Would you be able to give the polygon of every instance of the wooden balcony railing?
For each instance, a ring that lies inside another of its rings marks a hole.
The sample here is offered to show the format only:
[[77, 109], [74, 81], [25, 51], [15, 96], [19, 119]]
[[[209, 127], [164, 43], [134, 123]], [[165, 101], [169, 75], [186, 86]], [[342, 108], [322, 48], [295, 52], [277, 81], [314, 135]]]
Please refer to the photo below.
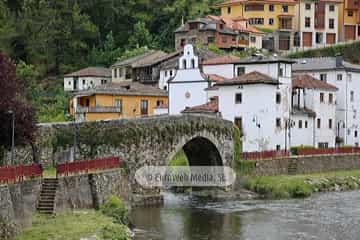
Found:
[[76, 112], [77, 113], [121, 113], [121, 109], [119, 107], [105, 106], [88, 107], [84, 107], [78, 106]]

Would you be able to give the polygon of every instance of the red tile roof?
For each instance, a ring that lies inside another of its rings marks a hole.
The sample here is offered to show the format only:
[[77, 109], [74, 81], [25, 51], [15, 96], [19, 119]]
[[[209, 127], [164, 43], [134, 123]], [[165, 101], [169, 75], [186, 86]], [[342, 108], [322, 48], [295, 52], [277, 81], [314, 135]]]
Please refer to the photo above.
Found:
[[218, 97], [213, 97], [208, 103], [196, 106], [189, 108], [189, 107], [182, 111], [182, 113], [218, 113]]
[[321, 89], [333, 91], [337, 91], [339, 89], [335, 86], [330, 84], [323, 81], [317, 79], [307, 74], [300, 74], [298, 75], [294, 75], [292, 81], [293, 88], [300, 88], [317, 89]]
[[203, 74], [203, 77], [211, 81], [216, 82], [221, 82], [229, 79], [222, 76], [215, 74]]
[[216, 83], [215, 86], [233, 85], [250, 84], [256, 84], [260, 83], [267, 84], [276, 84], [280, 83], [275, 79], [269, 76], [259, 72], [255, 71], [252, 72], [248, 73], [247, 73], [229, 80], [227, 80], [220, 82]]
[[263, 34], [263, 32], [254, 27], [247, 24], [247, 19], [243, 17], [239, 16], [240, 17], [234, 17], [232, 18], [220, 16], [210, 15], [209, 15], [206, 17], [216, 21], [223, 21], [227, 27], [233, 30], [237, 30], [243, 32], [250, 32], [259, 34]]
[[111, 77], [111, 70], [107, 68], [99, 67], [89, 67], [77, 71], [75, 72], [64, 75], [66, 77]]
[[202, 65], [214, 65], [229, 64], [237, 62], [241, 58], [231, 55], [224, 55], [226, 56], [222, 56], [206, 60], [202, 62]]

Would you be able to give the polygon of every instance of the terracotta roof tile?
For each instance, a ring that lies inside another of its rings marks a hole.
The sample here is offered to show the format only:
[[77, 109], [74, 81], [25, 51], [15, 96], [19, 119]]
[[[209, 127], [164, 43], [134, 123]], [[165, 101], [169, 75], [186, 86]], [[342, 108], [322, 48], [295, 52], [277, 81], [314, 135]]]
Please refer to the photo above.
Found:
[[298, 75], [294, 75], [292, 81], [293, 88], [300, 88], [317, 89], [321, 89], [333, 91], [337, 91], [339, 89], [335, 86], [330, 84], [323, 81], [317, 79], [307, 74], [300, 74]]
[[89, 67], [77, 71], [75, 72], [64, 75], [66, 77], [111, 77], [111, 70], [107, 68], [99, 67]]
[[276, 84], [280, 83], [275, 79], [269, 76], [256, 71], [252, 71], [254, 72], [247, 73], [229, 80], [227, 80], [220, 82], [216, 83], [215, 86], [238, 85], [241, 84], [256, 84], [260, 83], [267, 84]]
[[203, 77], [211, 81], [216, 82], [221, 82], [229, 79], [222, 76], [215, 74], [204, 74], [203, 72], [202, 76], [203, 74]]
[[292, 4], [294, 5], [298, 2], [295, 0], [228, 0], [221, 3], [214, 5], [220, 7], [224, 6], [228, 6], [235, 5], [243, 3], [251, 2], [252, 3], [283, 3]]
[[218, 97], [214, 97], [207, 103], [189, 108], [186, 108], [186, 109], [181, 112], [183, 113], [217, 113], [219, 109], [218, 106]]
[[206, 60], [202, 62], [202, 65], [216, 65], [225, 64], [229, 64], [237, 62], [241, 58], [231, 55], [224, 55], [226, 56], [222, 56]]

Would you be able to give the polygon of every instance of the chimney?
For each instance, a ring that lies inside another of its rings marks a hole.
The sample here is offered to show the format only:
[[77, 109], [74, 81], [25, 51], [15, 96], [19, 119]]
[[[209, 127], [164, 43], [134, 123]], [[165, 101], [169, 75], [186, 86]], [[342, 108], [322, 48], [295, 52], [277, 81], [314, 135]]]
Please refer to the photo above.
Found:
[[336, 67], [340, 67], [343, 66], [343, 55], [340, 53], [339, 53], [335, 55], [336, 61]]

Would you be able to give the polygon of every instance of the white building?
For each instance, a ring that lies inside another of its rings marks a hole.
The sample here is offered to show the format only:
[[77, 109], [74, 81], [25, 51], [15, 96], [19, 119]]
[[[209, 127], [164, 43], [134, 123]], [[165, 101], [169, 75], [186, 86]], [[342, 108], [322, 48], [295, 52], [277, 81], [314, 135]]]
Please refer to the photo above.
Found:
[[332, 85], [314, 78], [309, 75], [303, 74], [293, 76], [292, 112], [291, 119], [291, 146], [297, 146], [304, 145], [322, 148], [335, 147], [336, 131], [335, 117], [336, 101], [336, 96], [337, 88]]
[[176, 114], [180, 114], [185, 108], [203, 104], [207, 102], [207, 95], [205, 91], [210, 85], [210, 81], [205, 78], [201, 73], [199, 67], [199, 61], [197, 56], [195, 56], [193, 46], [191, 45], [186, 45], [184, 48], [184, 54], [179, 60], [179, 68], [177, 71], [175, 76], [168, 81], [169, 99], [169, 114], [173, 115]]
[[336, 129], [337, 143], [341, 145], [345, 145], [358, 146], [360, 141], [359, 130], [360, 132], [360, 106], [359, 102], [360, 92], [360, 66], [358, 65], [351, 64], [343, 60], [341, 56], [335, 57], [309, 58], [297, 59], [298, 63], [293, 66], [295, 73], [306, 73], [316, 78], [333, 85], [338, 88], [336, 95], [336, 118], [335, 123]]
[[95, 87], [101, 85], [111, 82], [111, 73], [110, 69], [106, 68], [98, 67], [89, 67], [72, 73], [66, 74], [64, 77], [64, 91], [76, 91], [87, 90]]

